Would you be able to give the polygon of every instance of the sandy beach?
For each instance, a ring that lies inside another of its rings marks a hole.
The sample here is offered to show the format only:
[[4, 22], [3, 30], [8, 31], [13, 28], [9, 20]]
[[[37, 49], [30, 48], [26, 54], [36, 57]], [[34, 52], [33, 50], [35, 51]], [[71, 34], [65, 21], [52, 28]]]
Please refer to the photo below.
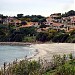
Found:
[[[43, 59], [49, 61], [50, 63], [53, 56], [54, 55], [58, 55], [56, 54], [60, 55], [58, 54], [62, 55], [66, 54], [67, 55], [71, 53], [74, 55], [75, 58], [75, 44], [73, 43], [50, 43], [38, 44], [34, 44], [20, 43], [5, 43], [7, 42], [0, 44], [2, 45], [11, 45], [9, 44], [13, 45], [17, 44], [16, 45], [20, 44], [18, 45], [24, 45], [22, 46], [28, 45], [32, 48], [35, 49], [36, 54], [31, 56], [32, 57], [28, 57], [29, 60], [36, 60], [36, 62], [39, 58], [43, 60]], [[18, 62], [21, 60], [22, 60], [24, 59], [19, 59]]]
[[41, 59], [45, 59], [47, 60], [50, 59], [48, 60], [52, 59], [53, 54], [54, 55], [61, 54], [59, 55], [68, 54], [72, 53], [75, 57], [75, 44], [73, 43], [45, 43], [41, 44], [31, 43], [17, 42], [0, 42], [0, 45], [10, 45], [15, 46], [13, 45], [17, 46], [15, 45], [20, 46], [30, 45], [33, 49], [34, 47], [36, 51], [36, 54], [28, 58], [34, 60], [38, 60], [39, 56]]
[[75, 57], [75, 44], [73, 43], [53, 43], [49, 44], [38, 44], [30, 45], [37, 50], [38, 50], [38, 54], [32, 57], [32, 60], [38, 60], [39, 56], [42, 60], [43, 59], [49, 60], [53, 58], [51, 57], [54, 55], [60, 54], [61, 55], [67, 54], [65, 55], [72, 53]]

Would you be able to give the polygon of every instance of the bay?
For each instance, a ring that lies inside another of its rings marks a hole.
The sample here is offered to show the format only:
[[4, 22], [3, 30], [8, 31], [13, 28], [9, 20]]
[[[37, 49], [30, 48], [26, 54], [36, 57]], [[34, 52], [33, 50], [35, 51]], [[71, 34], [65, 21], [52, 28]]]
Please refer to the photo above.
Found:
[[36, 50], [29, 46], [16, 46], [4, 45], [5, 46], [0, 45], [0, 66], [3, 65], [4, 62], [8, 63], [14, 61], [17, 57], [17, 59], [21, 59], [25, 57], [26, 56], [30, 57], [31, 56], [35, 54], [36, 52], [34, 51]]

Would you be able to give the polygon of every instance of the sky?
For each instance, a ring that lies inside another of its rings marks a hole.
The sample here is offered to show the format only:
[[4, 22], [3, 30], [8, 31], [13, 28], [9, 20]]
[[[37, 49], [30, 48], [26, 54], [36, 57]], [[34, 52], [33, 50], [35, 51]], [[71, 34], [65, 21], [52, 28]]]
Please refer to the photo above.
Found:
[[38, 15], [49, 16], [50, 14], [57, 13], [62, 13], [66, 12], [70, 10], [75, 10], [74, 7], [75, 9], [75, 0], [0, 0], [0, 14], [2, 14], [10, 16], [16, 16], [17, 14], [21, 14], [21, 13], [25, 15]]

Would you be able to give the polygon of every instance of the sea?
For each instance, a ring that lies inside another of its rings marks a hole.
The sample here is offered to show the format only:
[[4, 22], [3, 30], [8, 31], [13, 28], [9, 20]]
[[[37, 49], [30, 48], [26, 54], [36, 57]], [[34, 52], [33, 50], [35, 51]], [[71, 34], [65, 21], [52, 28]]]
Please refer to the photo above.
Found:
[[0, 45], [0, 66], [2, 66], [4, 62], [7, 63], [11, 62], [17, 59], [19, 59], [17, 60], [24, 59], [27, 55], [28, 58], [31, 57], [36, 54], [36, 50], [29, 45], [25, 46], [16, 46], [4, 45]]

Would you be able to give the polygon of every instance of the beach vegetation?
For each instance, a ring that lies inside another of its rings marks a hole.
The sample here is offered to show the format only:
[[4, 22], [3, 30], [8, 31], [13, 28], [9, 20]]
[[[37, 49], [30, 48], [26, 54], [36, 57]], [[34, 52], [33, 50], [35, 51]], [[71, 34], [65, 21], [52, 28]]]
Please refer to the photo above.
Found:
[[9, 63], [7, 67], [7, 65], [8, 64], [4, 63], [4, 68], [1, 68], [0, 73], [0, 75], [75, 75], [75, 59], [71, 56], [74, 56], [72, 54], [66, 55], [64, 54], [63, 56], [57, 55], [53, 55], [51, 62], [47, 62], [49, 61], [42, 59], [44, 60], [40, 59], [38, 61], [32, 60], [28, 60], [26, 57], [25, 60], [22, 60], [18, 62], [17, 60], [13, 61], [13, 63]]

